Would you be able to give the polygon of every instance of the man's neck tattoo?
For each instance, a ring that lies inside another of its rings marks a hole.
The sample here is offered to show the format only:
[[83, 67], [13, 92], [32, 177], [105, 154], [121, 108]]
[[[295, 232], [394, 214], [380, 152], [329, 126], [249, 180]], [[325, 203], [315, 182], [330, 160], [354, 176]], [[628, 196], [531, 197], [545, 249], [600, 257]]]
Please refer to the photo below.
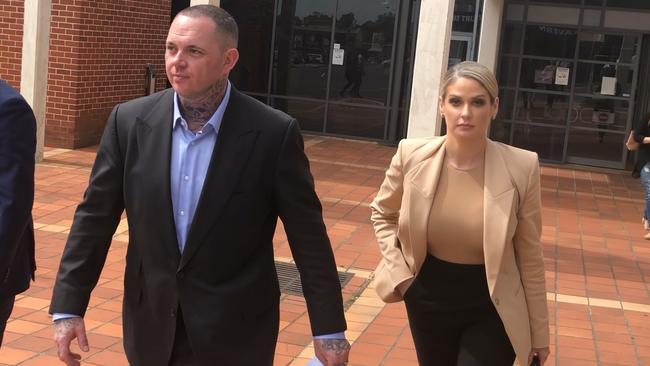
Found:
[[223, 79], [212, 85], [212, 87], [203, 95], [196, 98], [189, 99], [183, 97], [179, 97], [180, 101], [180, 110], [183, 117], [188, 122], [188, 127], [193, 133], [201, 130], [218, 108], [225, 94], [227, 83], [227, 79]]

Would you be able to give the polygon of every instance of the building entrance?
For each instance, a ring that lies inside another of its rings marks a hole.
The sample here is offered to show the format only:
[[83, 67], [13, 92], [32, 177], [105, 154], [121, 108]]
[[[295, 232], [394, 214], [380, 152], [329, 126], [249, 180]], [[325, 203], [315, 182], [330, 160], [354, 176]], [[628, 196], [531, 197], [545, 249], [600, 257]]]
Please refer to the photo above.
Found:
[[[500, 93], [502, 109], [491, 130], [492, 138], [538, 152], [543, 161], [564, 162], [623, 169], [628, 155], [623, 142], [637, 115], [636, 100], [641, 53], [641, 43], [644, 26], [630, 23], [628, 14], [638, 14], [631, 11], [608, 7], [603, 1], [586, 3], [577, 0], [570, 3], [557, 4], [546, 1], [523, 3], [510, 2], [506, 4], [502, 37], [498, 77], [502, 87]], [[641, 11], [641, 16], [650, 19], [650, 13]]]
[[306, 131], [381, 140], [399, 139], [397, 125], [403, 124], [401, 107], [403, 81], [408, 78], [411, 45], [398, 44], [398, 40], [414, 42], [410, 25], [414, 8], [412, 1], [404, 0], [222, 0], [220, 5], [236, 18], [241, 27], [240, 61], [231, 78], [237, 87], [262, 101], [286, 112], [297, 118], [302, 129]]

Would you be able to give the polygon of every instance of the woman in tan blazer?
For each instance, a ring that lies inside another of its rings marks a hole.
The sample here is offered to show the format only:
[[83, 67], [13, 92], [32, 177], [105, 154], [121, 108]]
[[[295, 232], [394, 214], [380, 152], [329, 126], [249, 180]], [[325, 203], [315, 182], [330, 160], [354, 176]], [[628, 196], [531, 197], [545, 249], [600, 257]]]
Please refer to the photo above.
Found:
[[530, 365], [535, 354], [543, 365], [549, 353], [549, 334], [543, 256], [540, 243], [541, 227], [541, 210], [539, 164], [535, 153], [491, 141], [487, 137], [488, 126], [498, 113], [498, 85], [491, 71], [473, 61], [455, 65], [446, 75], [441, 86], [440, 108], [448, 130], [446, 136], [427, 139], [405, 139], [400, 144], [372, 206], [372, 219], [383, 260], [375, 272], [376, 290], [386, 303], [404, 300], [420, 366], [475, 366]]

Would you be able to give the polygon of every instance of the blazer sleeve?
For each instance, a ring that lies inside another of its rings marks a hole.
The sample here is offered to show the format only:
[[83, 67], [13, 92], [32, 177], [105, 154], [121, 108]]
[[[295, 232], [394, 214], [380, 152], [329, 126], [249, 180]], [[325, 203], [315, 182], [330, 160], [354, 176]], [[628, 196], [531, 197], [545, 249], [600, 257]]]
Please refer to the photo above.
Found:
[[536, 157], [530, 168], [528, 179], [528, 184], [517, 213], [518, 223], [513, 240], [515, 248], [516, 258], [527, 303], [531, 330], [532, 347], [536, 348], [549, 347], [549, 332], [548, 311], [547, 306], [544, 263], [541, 242], [541, 232], [542, 226], [541, 211], [540, 173], [538, 159]]
[[31, 213], [34, 196], [34, 181], [36, 138], [36, 121], [31, 108], [23, 98], [13, 97], [8, 99], [0, 105], [0, 249], [0, 285], [8, 278], [8, 271], [18, 250], [18, 246], [26, 230], [31, 223]]
[[53, 292], [50, 313], [63, 313], [84, 316], [91, 293], [99, 278], [115, 231], [124, 208], [123, 197], [123, 164], [118, 140], [117, 125], [118, 106], [116, 106], [110, 116], [102, 137], [90, 177], [89, 184], [82, 201], [75, 212], [74, 219], [62, 257]]
[[303, 139], [295, 120], [291, 120], [284, 136], [278, 162], [274, 188], [275, 204], [285, 229], [292, 254], [299, 270], [311, 324], [313, 336], [342, 332], [346, 329], [341, 291], [334, 256], [323, 219], [321, 205], [315, 191], [314, 181], [309, 168], [309, 163], [303, 149]]
[[386, 173], [385, 178], [375, 198], [371, 204], [371, 219], [383, 258], [383, 264], [388, 272], [394, 289], [402, 282], [414, 277], [405, 259], [397, 236], [400, 213], [404, 188], [404, 173], [403, 169], [404, 139], [399, 145], [396, 153], [392, 159], [390, 166]]

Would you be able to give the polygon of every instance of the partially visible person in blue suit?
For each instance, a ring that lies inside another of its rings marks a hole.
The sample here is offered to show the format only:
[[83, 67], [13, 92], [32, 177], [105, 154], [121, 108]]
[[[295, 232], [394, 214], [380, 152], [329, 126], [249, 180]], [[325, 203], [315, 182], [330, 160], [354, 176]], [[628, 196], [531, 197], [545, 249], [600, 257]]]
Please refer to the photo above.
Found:
[[31, 213], [33, 204], [36, 137], [36, 122], [32, 109], [17, 91], [4, 81], [0, 79], [0, 348], [7, 320], [12, 312], [15, 296], [28, 289], [31, 280], [34, 276], [35, 266], [33, 222]]

